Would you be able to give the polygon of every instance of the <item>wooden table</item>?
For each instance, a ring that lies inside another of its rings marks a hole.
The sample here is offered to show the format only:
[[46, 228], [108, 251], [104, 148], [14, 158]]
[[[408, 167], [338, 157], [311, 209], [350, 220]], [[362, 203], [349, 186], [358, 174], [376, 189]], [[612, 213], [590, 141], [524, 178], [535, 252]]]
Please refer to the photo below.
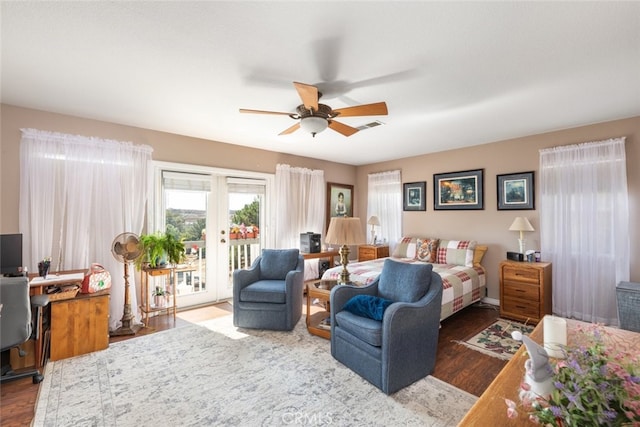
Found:
[[[528, 420], [528, 414], [522, 410], [518, 411], [520, 417], [513, 419], [507, 418], [507, 407], [504, 399], [508, 398], [517, 403], [519, 402], [518, 392], [525, 373], [524, 364], [527, 358], [524, 344], [511, 359], [457, 426], [476, 426], [480, 427], [491, 426], [535, 426], [532, 422]], [[604, 327], [608, 333], [605, 337], [605, 342], [614, 348], [635, 349], [640, 352], [640, 333], [613, 328]], [[567, 336], [568, 346], [572, 345], [575, 334], [575, 330], [578, 325], [591, 325], [587, 323], [567, 318]], [[543, 321], [540, 321], [530, 336], [535, 342], [543, 343]]]
[[[331, 289], [339, 283], [335, 280], [321, 280], [307, 283], [306, 288], [307, 292], [307, 309], [306, 322], [309, 333], [328, 339], [330, 339], [330, 325], [326, 327], [319, 326], [322, 321], [330, 316], [330, 297]], [[312, 314], [311, 313], [311, 307], [313, 299], [316, 299], [325, 302], [325, 309]]]

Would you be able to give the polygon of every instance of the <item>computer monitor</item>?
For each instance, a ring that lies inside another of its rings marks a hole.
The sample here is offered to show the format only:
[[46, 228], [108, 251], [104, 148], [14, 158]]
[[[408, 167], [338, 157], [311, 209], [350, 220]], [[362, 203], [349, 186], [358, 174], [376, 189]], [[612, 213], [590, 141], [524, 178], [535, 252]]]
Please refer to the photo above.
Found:
[[23, 238], [22, 234], [0, 234], [0, 274], [5, 275], [17, 275], [21, 273], [23, 265], [22, 254], [22, 248]]

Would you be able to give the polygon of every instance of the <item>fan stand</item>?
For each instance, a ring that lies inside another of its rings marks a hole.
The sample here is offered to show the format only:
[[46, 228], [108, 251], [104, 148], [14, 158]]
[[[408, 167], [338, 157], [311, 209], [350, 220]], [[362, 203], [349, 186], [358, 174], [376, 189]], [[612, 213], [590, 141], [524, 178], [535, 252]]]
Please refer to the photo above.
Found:
[[124, 275], [125, 285], [124, 289], [125, 293], [124, 308], [123, 316], [121, 320], [122, 324], [120, 328], [110, 332], [110, 336], [115, 336], [134, 335], [141, 329], [142, 325], [138, 324], [132, 324], [133, 319], [134, 321], [134, 316], [132, 312], [129, 294], [129, 287], [128, 262], [125, 261], [124, 266]]

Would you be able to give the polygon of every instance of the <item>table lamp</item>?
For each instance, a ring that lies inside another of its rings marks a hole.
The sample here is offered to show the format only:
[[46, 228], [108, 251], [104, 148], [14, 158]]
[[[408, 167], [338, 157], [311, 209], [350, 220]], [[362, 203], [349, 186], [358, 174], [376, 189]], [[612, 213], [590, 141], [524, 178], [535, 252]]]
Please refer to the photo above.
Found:
[[325, 243], [331, 245], [341, 245], [339, 252], [340, 257], [340, 261], [343, 267], [340, 276], [339, 283], [349, 283], [349, 273], [347, 269], [349, 250], [348, 246], [361, 244], [365, 242], [364, 234], [361, 227], [360, 219], [356, 217], [332, 217], [329, 226], [325, 239]]
[[511, 231], [520, 231], [519, 246], [519, 250], [521, 254], [525, 254], [525, 247], [526, 241], [524, 238], [524, 231], [535, 231], [533, 227], [526, 217], [516, 217], [509, 229]]
[[377, 216], [373, 215], [375, 216], [371, 216], [367, 222], [367, 224], [371, 225], [371, 244], [375, 246], [375, 226], [380, 226], [380, 222]]

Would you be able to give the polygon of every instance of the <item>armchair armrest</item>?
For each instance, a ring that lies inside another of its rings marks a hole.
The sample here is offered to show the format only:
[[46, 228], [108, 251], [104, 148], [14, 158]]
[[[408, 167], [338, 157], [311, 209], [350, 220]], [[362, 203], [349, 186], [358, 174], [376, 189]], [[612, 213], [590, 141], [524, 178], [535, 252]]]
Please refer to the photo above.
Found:
[[248, 285], [260, 280], [260, 270], [259, 266], [260, 262], [260, 256], [254, 262], [248, 269], [242, 269], [233, 271], [234, 291], [237, 287], [238, 291]]
[[[383, 353], [389, 358], [398, 361], [406, 358], [408, 360], [423, 353], [421, 347], [433, 345], [437, 341], [442, 304], [442, 297], [443, 291], [441, 277], [436, 273], [432, 273], [432, 281], [429, 291], [419, 300], [413, 303], [397, 302], [390, 305], [384, 313], [383, 322], [383, 334], [386, 338], [383, 342]], [[396, 366], [402, 366], [401, 362]]]

